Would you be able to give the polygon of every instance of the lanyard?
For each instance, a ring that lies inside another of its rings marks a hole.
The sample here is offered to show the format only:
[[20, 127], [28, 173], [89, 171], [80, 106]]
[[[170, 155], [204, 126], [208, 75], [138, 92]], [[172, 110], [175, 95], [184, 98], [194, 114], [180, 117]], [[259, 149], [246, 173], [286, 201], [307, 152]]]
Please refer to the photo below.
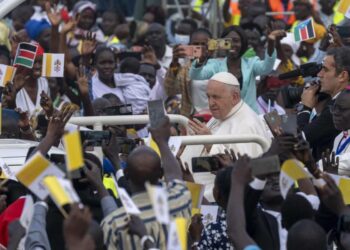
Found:
[[345, 148], [349, 145], [350, 141], [350, 137], [348, 138], [344, 141], [345, 142], [341, 144], [341, 143], [344, 138], [339, 142], [336, 152], [336, 155], [338, 155], [343, 152]]

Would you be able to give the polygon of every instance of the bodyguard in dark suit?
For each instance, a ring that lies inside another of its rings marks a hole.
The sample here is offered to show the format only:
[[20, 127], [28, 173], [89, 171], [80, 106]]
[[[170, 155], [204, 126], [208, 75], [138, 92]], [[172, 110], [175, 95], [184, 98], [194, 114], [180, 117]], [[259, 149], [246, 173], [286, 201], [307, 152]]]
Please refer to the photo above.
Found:
[[[332, 48], [327, 51], [327, 55], [324, 59], [322, 68], [318, 75], [320, 79], [320, 85], [312, 85], [305, 89], [302, 95], [301, 102], [297, 108], [298, 112], [298, 116], [297, 119], [299, 128], [303, 131], [313, 150], [313, 154], [316, 160], [320, 159], [322, 154], [327, 148], [332, 149], [334, 138], [341, 132], [335, 129], [332, 119], [332, 116], [329, 109], [329, 105], [333, 105], [335, 100], [341, 91], [344, 90], [349, 83], [350, 61], [350, 49], [346, 47], [341, 47], [339, 48]], [[312, 109], [316, 107], [317, 103], [318, 93], [324, 93], [329, 95], [331, 99], [324, 107], [314, 119], [309, 123]]]

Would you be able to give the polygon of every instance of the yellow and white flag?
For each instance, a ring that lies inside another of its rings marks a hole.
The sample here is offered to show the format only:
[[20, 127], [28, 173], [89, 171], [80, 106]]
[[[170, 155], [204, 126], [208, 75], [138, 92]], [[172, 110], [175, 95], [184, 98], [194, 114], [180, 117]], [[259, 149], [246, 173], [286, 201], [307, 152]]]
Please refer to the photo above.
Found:
[[187, 220], [184, 218], [176, 218], [175, 220], [171, 221], [169, 229], [167, 246], [167, 250], [187, 250]]
[[65, 57], [64, 59], [64, 54], [60, 54], [44, 53], [43, 57], [42, 72], [42, 76], [45, 77], [64, 77], [64, 63]]
[[160, 186], [155, 186], [148, 183], [146, 183], [146, 188], [152, 204], [155, 215], [159, 223], [164, 224], [169, 224], [170, 220], [169, 212], [168, 195], [168, 194], [165, 188]]
[[5, 162], [1, 157], [0, 160], [0, 171], [1, 169], [0, 179], [8, 179], [12, 180], [17, 181], [16, 175], [15, 174]]
[[[327, 174], [333, 179], [340, 190], [342, 194], [343, 200], [346, 205], [349, 205], [350, 203], [350, 178], [333, 174]], [[322, 179], [314, 179], [313, 181], [314, 185], [320, 188], [322, 188], [327, 183]]]
[[43, 179], [43, 183], [46, 188], [49, 192], [50, 196], [58, 207], [63, 207], [64, 205], [81, 202], [80, 201], [79, 197], [77, 194], [72, 184], [69, 180], [63, 178], [59, 178], [55, 176], [48, 176]]
[[289, 159], [284, 162], [281, 168], [279, 183], [280, 187], [280, 190], [283, 198], [286, 198], [288, 192], [290, 188], [291, 188], [295, 181], [306, 178], [311, 178], [311, 176], [309, 172], [304, 169], [304, 164], [299, 161], [295, 159]]
[[14, 67], [2, 64], [0, 64], [0, 86], [2, 87], [6, 86], [6, 84], [10, 81], [12, 81], [14, 77], [16, 72], [16, 68]]
[[83, 149], [82, 151], [81, 139], [79, 130], [75, 130], [75, 131], [65, 134], [63, 138], [63, 141], [66, 153], [66, 162], [67, 170], [69, 171], [73, 171], [78, 169], [84, 166]]
[[204, 194], [205, 189], [205, 185], [195, 183], [191, 182], [186, 182], [186, 185], [189, 190], [191, 194], [192, 202], [192, 216], [196, 214], [200, 213], [200, 210]]
[[42, 181], [46, 176], [51, 175], [59, 177], [64, 177], [64, 173], [58, 168], [49, 161], [39, 152], [35, 153], [24, 165], [22, 169], [16, 174], [17, 180], [29, 189], [42, 200], [46, 198], [49, 194], [46, 188], [42, 185]]

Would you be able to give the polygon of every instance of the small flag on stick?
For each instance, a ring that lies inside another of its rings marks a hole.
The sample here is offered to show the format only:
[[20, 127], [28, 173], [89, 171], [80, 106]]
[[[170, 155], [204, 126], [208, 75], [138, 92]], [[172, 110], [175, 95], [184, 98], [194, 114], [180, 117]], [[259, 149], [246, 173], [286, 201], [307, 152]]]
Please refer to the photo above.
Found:
[[45, 77], [63, 77], [64, 75], [64, 54], [60, 54], [44, 53], [43, 57], [42, 76]]
[[71, 172], [72, 171], [76, 170], [84, 166], [83, 150], [82, 149], [80, 133], [78, 130], [73, 131], [75, 132], [68, 133], [64, 135], [63, 140], [66, 152], [66, 160], [67, 170]]
[[0, 85], [1, 87], [5, 87], [8, 82], [13, 80], [14, 76], [16, 72], [16, 68], [11, 66], [0, 64]]
[[294, 34], [295, 40], [296, 42], [308, 40], [312, 39], [316, 37], [316, 34], [314, 29], [313, 20], [314, 19], [310, 18], [300, 23], [294, 28]]
[[58, 168], [49, 161], [39, 152], [38, 152], [30, 158], [24, 165], [24, 166], [16, 175], [19, 182], [20, 182], [30, 190], [38, 197], [43, 200], [49, 195], [49, 193], [42, 184], [42, 181], [46, 176], [51, 175], [59, 177], [63, 177], [64, 173]]
[[19, 65], [24, 67], [31, 68], [33, 67], [36, 56], [37, 51], [38, 49], [38, 45], [33, 44], [29, 43], [20, 43], [18, 46], [15, 59], [13, 65], [15, 66]]

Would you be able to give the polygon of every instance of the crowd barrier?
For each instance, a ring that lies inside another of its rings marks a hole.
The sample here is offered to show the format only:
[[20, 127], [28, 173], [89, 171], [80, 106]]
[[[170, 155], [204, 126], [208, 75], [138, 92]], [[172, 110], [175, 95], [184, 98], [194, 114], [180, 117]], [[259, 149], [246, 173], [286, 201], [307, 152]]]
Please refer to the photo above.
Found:
[[[263, 151], [267, 151], [269, 145], [268, 141], [264, 138], [260, 136], [252, 135], [194, 135], [190, 136], [180, 136], [183, 145], [217, 144], [242, 143], [257, 143], [262, 147]], [[72, 117], [69, 122], [81, 126], [94, 126], [94, 130], [102, 130], [103, 125], [128, 125], [145, 124], [149, 123], [149, 115], [127, 115], [125, 116], [98, 116], [76, 117]], [[170, 122], [180, 124], [186, 127], [188, 123], [189, 119], [187, 117], [180, 115], [168, 115]]]

